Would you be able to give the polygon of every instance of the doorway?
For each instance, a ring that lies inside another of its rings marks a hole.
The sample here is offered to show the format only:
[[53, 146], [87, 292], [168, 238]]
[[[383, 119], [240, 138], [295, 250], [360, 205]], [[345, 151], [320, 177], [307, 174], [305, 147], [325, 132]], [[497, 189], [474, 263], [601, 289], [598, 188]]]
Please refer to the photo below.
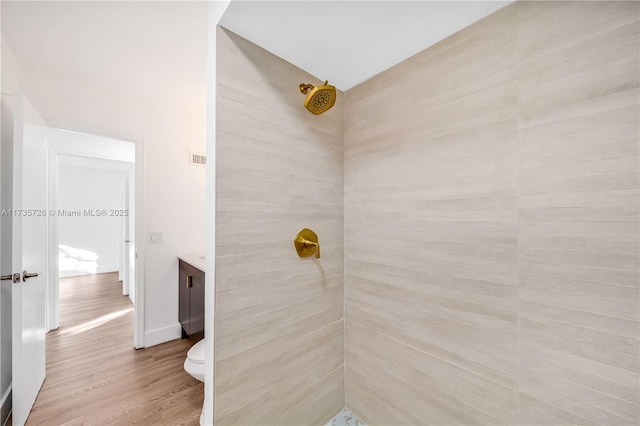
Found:
[[136, 177], [140, 174], [137, 142], [56, 128], [47, 128], [50, 157], [49, 181], [50, 185], [49, 199], [50, 213], [49, 220], [50, 238], [49, 262], [51, 279], [48, 291], [48, 330], [54, 330], [60, 327], [60, 303], [61, 279], [99, 274], [115, 274], [123, 296], [127, 296], [134, 312], [133, 331], [135, 349], [143, 347], [142, 334], [143, 303], [137, 271], [136, 230], [141, 228], [137, 226], [136, 203], [139, 193]]

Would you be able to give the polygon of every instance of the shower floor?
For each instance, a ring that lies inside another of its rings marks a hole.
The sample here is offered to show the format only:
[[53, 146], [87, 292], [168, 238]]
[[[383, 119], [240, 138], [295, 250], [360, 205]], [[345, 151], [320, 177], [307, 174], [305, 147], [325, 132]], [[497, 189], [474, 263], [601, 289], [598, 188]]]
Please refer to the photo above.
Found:
[[324, 426], [367, 426], [365, 423], [349, 410], [350, 409], [345, 408]]

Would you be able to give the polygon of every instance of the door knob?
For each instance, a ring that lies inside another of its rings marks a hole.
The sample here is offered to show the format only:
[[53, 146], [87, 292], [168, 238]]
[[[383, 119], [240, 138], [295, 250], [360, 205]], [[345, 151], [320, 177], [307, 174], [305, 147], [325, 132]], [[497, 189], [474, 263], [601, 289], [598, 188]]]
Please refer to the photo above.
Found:
[[23, 281], [25, 281], [29, 278], [31, 278], [36, 277], [40, 275], [40, 273], [30, 273], [25, 270], [24, 269], [22, 276]]
[[5, 275], [0, 276], [0, 279], [3, 280], [10, 280], [14, 283], [19, 283], [21, 278], [20, 274], [16, 273], [15, 274]]

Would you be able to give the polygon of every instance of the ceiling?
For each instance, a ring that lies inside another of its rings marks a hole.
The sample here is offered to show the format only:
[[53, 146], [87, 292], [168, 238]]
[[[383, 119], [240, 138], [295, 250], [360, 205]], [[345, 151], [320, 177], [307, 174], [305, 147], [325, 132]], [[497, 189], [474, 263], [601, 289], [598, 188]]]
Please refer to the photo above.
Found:
[[2, 1], [2, 32], [25, 71], [43, 73], [78, 81], [111, 91], [187, 102], [206, 101], [207, 25], [207, 2], [172, 2], [150, 1], [131, 2], [97, 1]]
[[[110, 91], [178, 102], [203, 104], [206, 100], [207, 26], [207, 1], [1, 1], [2, 31], [25, 72], [47, 74], [77, 81]], [[225, 13], [221, 25], [318, 77], [346, 90], [405, 59], [505, 5], [507, 1], [251, 1], [233, 0]]]
[[346, 90], [387, 69], [504, 6], [511, 1], [232, 1], [221, 21], [221, 25], [323, 80], [327, 79], [341, 90]]

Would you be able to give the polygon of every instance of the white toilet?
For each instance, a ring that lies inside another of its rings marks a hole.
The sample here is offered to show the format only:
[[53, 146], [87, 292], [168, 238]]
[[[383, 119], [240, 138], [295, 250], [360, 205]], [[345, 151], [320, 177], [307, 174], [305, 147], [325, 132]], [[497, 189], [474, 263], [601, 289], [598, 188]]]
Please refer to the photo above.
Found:
[[[187, 357], [184, 363], [184, 368], [187, 373], [198, 380], [204, 383], [205, 371], [205, 340], [202, 339], [190, 348], [187, 354]], [[205, 408], [203, 403], [203, 409], [200, 418], [200, 425], [203, 425], [204, 413]]]

